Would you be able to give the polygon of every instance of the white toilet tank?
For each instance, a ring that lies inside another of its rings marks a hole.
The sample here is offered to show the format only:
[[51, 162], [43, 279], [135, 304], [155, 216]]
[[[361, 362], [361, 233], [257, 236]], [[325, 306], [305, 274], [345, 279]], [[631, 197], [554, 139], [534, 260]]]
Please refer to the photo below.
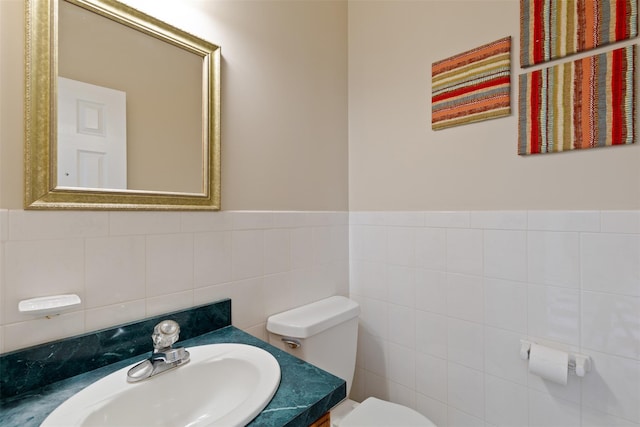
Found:
[[273, 345], [330, 373], [345, 380], [347, 384], [347, 396], [350, 390], [355, 368], [357, 344], [359, 305], [346, 297], [334, 296], [271, 316], [267, 319], [267, 329], [269, 333], [269, 342]]

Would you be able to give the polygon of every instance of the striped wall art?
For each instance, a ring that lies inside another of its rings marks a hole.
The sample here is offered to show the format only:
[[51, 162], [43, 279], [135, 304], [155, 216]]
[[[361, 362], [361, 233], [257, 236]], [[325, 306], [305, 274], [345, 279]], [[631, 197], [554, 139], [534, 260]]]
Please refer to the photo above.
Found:
[[558, 152], [579, 149], [619, 145], [632, 144], [635, 140], [635, 108], [634, 69], [636, 53], [636, 44], [601, 54], [521, 75], [519, 82], [519, 138], [518, 155]]
[[432, 64], [432, 129], [438, 130], [455, 126], [510, 115], [510, 89], [511, 37], [507, 37]]
[[520, 58], [521, 66], [525, 67], [555, 59], [618, 41], [636, 37], [638, 33], [638, 19], [637, 0], [520, 0]]

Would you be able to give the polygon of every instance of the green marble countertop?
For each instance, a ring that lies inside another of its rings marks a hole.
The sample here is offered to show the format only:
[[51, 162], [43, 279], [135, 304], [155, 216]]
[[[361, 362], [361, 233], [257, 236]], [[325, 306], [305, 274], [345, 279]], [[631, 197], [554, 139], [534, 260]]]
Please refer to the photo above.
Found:
[[[274, 426], [307, 427], [346, 397], [346, 382], [232, 326], [227, 326], [219, 329], [180, 341], [179, 344], [186, 348], [215, 343], [240, 343], [257, 346], [271, 353], [277, 360], [281, 367], [281, 382], [278, 390], [268, 405], [248, 426]], [[149, 354], [143, 354], [125, 359], [11, 396], [4, 395], [0, 402], [0, 427], [38, 427], [51, 412], [68, 398], [99, 379], [115, 371], [144, 359]]]

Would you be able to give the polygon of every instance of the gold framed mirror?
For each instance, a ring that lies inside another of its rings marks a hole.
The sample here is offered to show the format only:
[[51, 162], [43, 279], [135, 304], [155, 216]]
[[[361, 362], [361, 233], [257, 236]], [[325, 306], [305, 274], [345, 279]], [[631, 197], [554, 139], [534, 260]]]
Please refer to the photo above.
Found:
[[25, 209], [59, 209], [220, 210], [220, 48], [215, 45], [114, 0], [26, 0], [25, 79]]

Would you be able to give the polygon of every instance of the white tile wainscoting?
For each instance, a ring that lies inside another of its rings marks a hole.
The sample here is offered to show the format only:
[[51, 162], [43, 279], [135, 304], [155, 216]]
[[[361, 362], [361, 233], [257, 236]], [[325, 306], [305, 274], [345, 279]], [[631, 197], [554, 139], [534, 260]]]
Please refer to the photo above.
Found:
[[[263, 339], [266, 316], [331, 295], [348, 293], [362, 305], [358, 366], [352, 397], [379, 396], [417, 409], [441, 426], [601, 426], [640, 426], [640, 211], [306, 212], [49, 212], [2, 210], [0, 214], [0, 353], [226, 297], [233, 298], [233, 324]], [[595, 368], [582, 379], [572, 376], [567, 387], [548, 383], [528, 373], [526, 363], [518, 358], [520, 337], [592, 356]], [[78, 293], [84, 301], [78, 309], [50, 319], [28, 317], [17, 312], [18, 300], [56, 293]]]
[[[414, 408], [431, 418], [438, 426], [496, 426], [611, 427], [640, 425], [640, 211], [461, 211], [452, 212], [350, 212], [350, 293], [362, 306], [358, 366], [352, 394], [356, 399], [371, 395], [395, 401]], [[571, 375], [567, 387], [547, 382], [527, 372], [527, 363], [519, 358], [519, 339], [523, 338], [592, 356], [594, 367], [583, 379]]]
[[[0, 214], [1, 265], [0, 270], [0, 353], [56, 339], [96, 330], [166, 312], [195, 306], [228, 297], [232, 299], [233, 324], [261, 338], [267, 338], [264, 325], [269, 315], [336, 294], [348, 295], [348, 212], [284, 212], [234, 211], [212, 212], [107, 212], [2, 210]], [[74, 292], [82, 297], [82, 304], [78, 309], [48, 319], [18, 313], [18, 301], [33, 297]]]

